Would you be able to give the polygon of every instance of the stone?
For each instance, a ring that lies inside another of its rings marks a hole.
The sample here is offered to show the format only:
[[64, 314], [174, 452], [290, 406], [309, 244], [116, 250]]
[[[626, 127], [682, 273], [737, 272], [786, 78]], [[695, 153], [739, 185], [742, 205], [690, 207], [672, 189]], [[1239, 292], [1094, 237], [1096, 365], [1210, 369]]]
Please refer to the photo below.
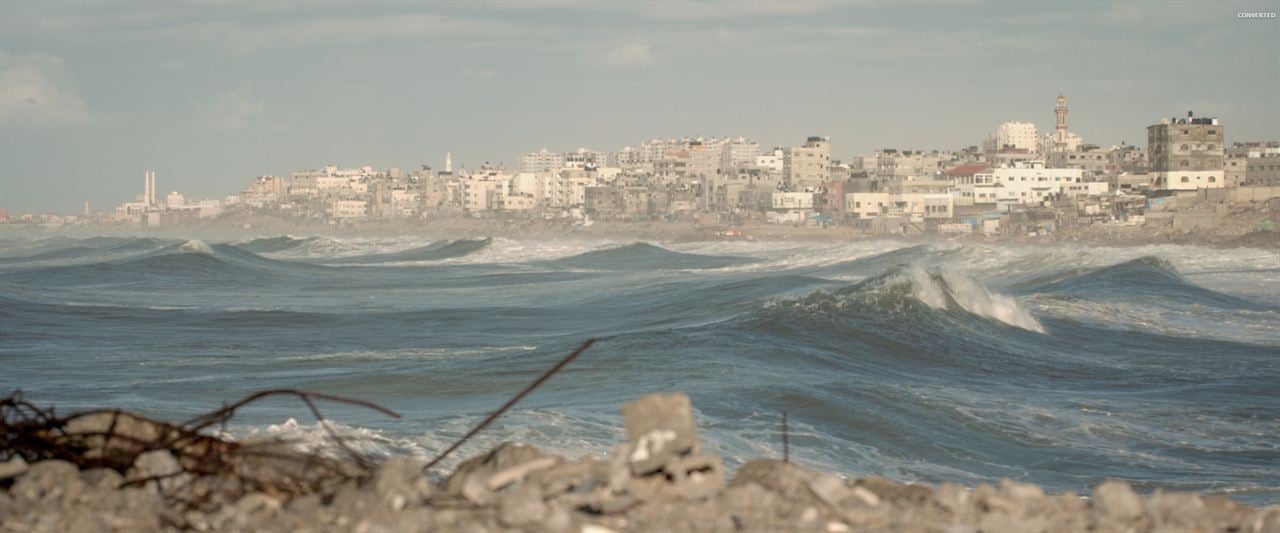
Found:
[[460, 494], [469, 477], [478, 477], [482, 487], [487, 480], [497, 472], [540, 458], [546, 455], [535, 447], [530, 445], [513, 443], [503, 443], [487, 453], [467, 460], [458, 466], [446, 482], [446, 491], [452, 494]]
[[468, 501], [475, 505], [482, 506], [486, 506], [491, 505], [496, 502], [496, 495], [486, 487], [484, 482], [477, 476], [468, 476], [463, 483], [461, 490], [461, 495]]
[[900, 484], [878, 477], [870, 477], [857, 480], [854, 485], [864, 487], [877, 495], [883, 500], [901, 505], [919, 505], [933, 500], [935, 496], [933, 489], [927, 486], [915, 484]]
[[[127, 468], [131, 459], [144, 449], [144, 443], [157, 442], [174, 435], [174, 429], [168, 426], [127, 412], [99, 412], [81, 416], [75, 416], [68, 421], [65, 430], [67, 434], [94, 434], [84, 440], [89, 447], [84, 454], [86, 458], [111, 462], [121, 468]], [[124, 438], [107, 438], [107, 433]]]
[[431, 490], [430, 483], [422, 473], [421, 466], [413, 457], [398, 457], [383, 464], [377, 471], [372, 480], [373, 489], [384, 506], [393, 511], [398, 511], [411, 504], [417, 505], [430, 496]]
[[865, 487], [861, 486], [855, 486], [850, 492], [857, 500], [868, 506], [878, 506], [882, 501], [880, 497]]
[[673, 458], [662, 470], [669, 476], [672, 486], [671, 490], [674, 495], [687, 500], [695, 500], [708, 498], [718, 493], [725, 485], [723, 464], [719, 457], [708, 453], [700, 453], [686, 456]]
[[1008, 479], [1001, 479], [1000, 491], [1003, 496], [1026, 505], [1041, 503], [1046, 497], [1045, 491], [1037, 485], [1016, 482]]
[[542, 523], [538, 526], [537, 530], [555, 533], [568, 533], [574, 530], [572, 516], [569, 510], [565, 506], [555, 503], [550, 503], [547, 507], [548, 511]]
[[690, 399], [684, 394], [673, 393], [669, 394], [651, 394], [623, 405], [622, 412], [625, 426], [632, 448], [629, 461], [633, 473], [637, 475], [649, 474], [657, 471], [673, 457], [690, 452], [699, 444]]
[[80, 477], [89, 490], [117, 490], [125, 478], [114, 470], [103, 468], [92, 468], [80, 472]]
[[836, 476], [828, 474], [819, 474], [808, 481], [808, 486], [810, 491], [833, 510], [838, 511], [843, 507], [842, 501], [851, 494], [846, 486], [843, 480]]
[[499, 522], [511, 527], [520, 527], [529, 526], [540, 523], [546, 518], [548, 510], [544, 502], [540, 487], [535, 484], [519, 484], [512, 489], [502, 494], [498, 502]]
[[1113, 480], [1105, 482], [1095, 488], [1092, 497], [1092, 507], [1099, 515], [1124, 521], [1135, 519], [1143, 515], [1143, 505], [1141, 500], [1128, 483]]
[[34, 503], [65, 502], [78, 498], [84, 491], [84, 482], [80, 479], [78, 468], [70, 462], [58, 460], [47, 460], [32, 464], [28, 469], [10, 488], [10, 494], [19, 505]]
[[806, 502], [813, 504], [820, 502], [809, 488], [808, 481], [813, 478], [814, 473], [792, 463], [774, 459], [756, 459], [741, 465], [729, 486], [738, 486], [750, 482], [777, 493], [787, 499]]
[[529, 475], [534, 472], [547, 469], [558, 464], [560, 458], [547, 456], [549, 457], [542, 457], [500, 471], [491, 476], [486, 482], [486, 487], [490, 490], [495, 491], [513, 483], [518, 483], [522, 481]]
[[29, 467], [25, 460], [18, 456], [16, 456], [4, 463], [0, 463], [0, 480], [5, 480], [17, 477], [25, 473]]
[[1204, 519], [1208, 518], [1204, 501], [1199, 495], [1190, 493], [1173, 493], [1158, 490], [1148, 498], [1145, 506], [1146, 512], [1153, 520], [1157, 527], [1163, 526], [1167, 529], [1191, 530], [1196, 529], [1204, 529], [1210, 525]]
[[539, 482], [542, 486], [544, 494], [548, 498], [568, 492], [584, 493], [594, 490], [603, 481], [607, 484], [608, 465], [590, 458], [585, 458], [574, 461], [559, 463], [547, 469], [530, 472], [527, 482]]
[[190, 481], [191, 475], [182, 472], [182, 468], [172, 453], [166, 450], [155, 450], [138, 455], [132, 467], [126, 476], [126, 481], [131, 481], [163, 476], [168, 476], [145, 483], [147, 487], [155, 487], [163, 494], [171, 494], [185, 486]]
[[629, 458], [633, 449], [630, 444], [624, 443], [615, 446], [610, 457], [608, 483], [609, 489], [616, 494], [620, 494], [626, 491], [631, 475], [629, 463]]

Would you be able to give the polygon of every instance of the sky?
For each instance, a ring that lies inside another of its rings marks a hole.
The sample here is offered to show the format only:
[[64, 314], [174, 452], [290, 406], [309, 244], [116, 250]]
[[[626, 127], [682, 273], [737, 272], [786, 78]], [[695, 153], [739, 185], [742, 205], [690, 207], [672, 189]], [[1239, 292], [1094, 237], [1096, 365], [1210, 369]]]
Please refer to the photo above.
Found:
[[144, 170], [155, 170], [160, 194], [178, 190], [189, 198], [222, 197], [245, 187], [255, 177], [323, 166], [442, 167], [445, 151], [470, 169], [487, 161], [517, 167], [520, 153], [539, 149], [611, 151], [655, 137], [746, 136], [766, 147], [801, 144], [808, 135], [829, 135], [837, 160], [883, 148], [952, 150], [977, 144], [1002, 121], [1032, 121], [1042, 132], [1053, 129], [1055, 97], [1068, 97], [1068, 127], [1090, 144], [1146, 144], [1145, 126], [1188, 111], [1223, 119], [1227, 142], [1280, 139], [1280, 19], [1242, 19], [1238, 12], [1280, 12], [1280, 1], [1203, 2], [695, 2], [673, 1], [584, 3], [532, 0], [500, 3], [92, 2], [0, 2], [0, 207], [11, 211], [78, 212], [85, 201], [104, 211], [141, 193]]

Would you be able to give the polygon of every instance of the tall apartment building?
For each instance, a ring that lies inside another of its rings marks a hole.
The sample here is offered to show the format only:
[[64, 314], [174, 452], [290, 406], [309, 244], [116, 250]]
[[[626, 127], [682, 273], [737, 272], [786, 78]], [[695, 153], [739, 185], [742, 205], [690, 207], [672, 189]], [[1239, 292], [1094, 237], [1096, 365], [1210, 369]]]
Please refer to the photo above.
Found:
[[786, 148], [784, 152], [783, 165], [783, 183], [793, 191], [799, 191], [807, 188], [818, 189], [829, 179], [831, 160], [830, 156], [831, 148], [828, 137], [810, 136], [803, 146]]
[[580, 169], [590, 167], [604, 167], [607, 163], [607, 159], [604, 153], [584, 148], [580, 148], [563, 154], [563, 167]]
[[1030, 152], [1035, 152], [1039, 150], [1039, 138], [1035, 123], [1014, 121], [1002, 123], [992, 135], [993, 147], [995, 151], [1008, 148], [1026, 150]]
[[536, 152], [528, 152], [521, 155], [520, 172], [532, 173], [557, 171], [565, 166], [565, 158], [563, 154], [556, 152], [551, 152], [544, 148]]
[[1189, 112], [1186, 118], [1174, 117], [1148, 127], [1148, 156], [1153, 190], [1193, 190], [1203, 188], [1219, 188], [1225, 186], [1225, 167], [1224, 128], [1217, 118], [1196, 118]]
[[721, 150], [720, 172], [725, 174], [729, 173], [733, 168], [741, 166], [750, 166], [756, 164], [756, 159], [760, 154], [760, 147], [757, 142], [740, 137], [724, 141]]

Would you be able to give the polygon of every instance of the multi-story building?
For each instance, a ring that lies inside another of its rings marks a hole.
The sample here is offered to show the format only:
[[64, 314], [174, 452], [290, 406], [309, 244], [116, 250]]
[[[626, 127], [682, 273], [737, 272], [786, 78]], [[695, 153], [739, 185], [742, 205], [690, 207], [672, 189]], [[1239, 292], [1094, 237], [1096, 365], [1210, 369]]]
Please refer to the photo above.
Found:
[[1244, 182], [1244, 184], [1251, 186], [1280, 186], [1280, 153], [1272, 153], [1255, 158], [1250, 158], [1246, 159], [1247, 167]]
[[[1248, 186], [1273, 186], [1280, 185], [1280, 141], [1260, 142], [1235, 143], [1227, 152], [1227, 164], [1228, 184], [1236, 183]], [[1239, 181], [1233, 182], [1232, 177]]]
[[[995, 168], [965, 176], [959, 176], [955, 188], [956, 204], [961, 206], [991, 204], [1002, 206], [1017, 204], [1036, 204], [1068, 192], [1065, 188], [1070, 184], [1095, 183], [1084, 187], [1082, 195], [1091, 191], [1096, 194], [1103, 194], [1109, 185], [1105, 182], [1085, 182], [1081, 169], [1060, 169], [1046, 168], [1042, 162], [1031, 162], [1009, 167]], [[1070, 190], [1074, 193], [1082, 193], [1080, 188]]]
[[1093, 145], [1080, 145], [1077, 150], [1061, 151], [1053, 151], [1046, 154], [1046, 165], [1051, 168], [1073, 168], [1082, 170], [1087, 174], [1104, 174], [1109, 167], [1108, 152]]
[[[604, 153], [584, 148], [580, 148], [563, 154], [563, 168], [575, 168], [579, 169], [591, 167], [606, 167], [607, 159]], [[550, 170], [559, 170], [557, 169], [547, 169]]]
[[783, 165], [783, 182], [785, 186], [795, 191], [820, 188], [822, 184], [830, 179], [831, 153], [831, 146], [827, 137], [811, 136], [803, 146], [786, 148], [784, 152]]
[[1174, 117], [1148, 127], [1148, 153], [1153, 190], [1193, 190], [1203, 188], [1220, 188], [1225, 186], [1225, 167], [1224, 128], [1217, 118], [1196, 118], [1189, 112], [1186, 118]]
[[627, 146], [611, 154], [608, 161], [610, 166], [622, 168], [632, 168], [640, 166], [645, 163], [642, 150]]
[[1009, 148], [1025, 150], [1036, 153], [1039, 149], [1039, 137], [1034, 123], [1014, 121], [1001, 124], [991, 136], [991, 148], [995, 151]]
[[767, 170], [781, 176], [784, 168], [785, 154], [785, 149], [781, 147], [775, 147], [770, 152], [762, 154], [756, 157], [756, 166]]
[[756, 159], [760, 154], [760, 147], [758, 143], [741, 137], [727, 140], [722, 144], [721, 152], [720, 173], [726, 174], [736, 167], [756, 165]]
[[551, 152], [544, 148], [536, 152], [529, 152], [522, 154], [519, 171], [523, 173], [532, 173], [557, 171], [565, 166], [565, 158], [564, 154], [556, 152]]

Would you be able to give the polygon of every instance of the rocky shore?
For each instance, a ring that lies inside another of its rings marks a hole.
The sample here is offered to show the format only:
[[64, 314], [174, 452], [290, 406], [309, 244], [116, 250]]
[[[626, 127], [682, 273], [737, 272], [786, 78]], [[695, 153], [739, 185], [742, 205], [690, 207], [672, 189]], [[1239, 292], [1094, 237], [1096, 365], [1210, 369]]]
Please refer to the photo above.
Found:
[[[648, 395], [621, 408], [628, 440], [616, 446], [608, 458], [565, 458], [526, 444], [505, 444], [464, 462], [445, 478], [427, 473], [416, 459], [401, 456], [370, 467], [303, 455], [278, 442], [236, 444], [220, 451], [215, 441], [171, 438], [182, 446], [127, 455], [176, 427], [152, 423], [138, 416], [111, 412], [75, 419], [60, 431], [88, 443], [80, 452], [96, 460], [80, 463], [54, 459], [26, 461], [17, 453], [0, 465], [0, 531], [144, 531], [190, 529], [204, 531], [539, 531], [595, 533], [614, 531], [963, 531], [1203, 531], [1280, 532], [1280, 506], [1255, 509], [1220, 496], [1159, 492], [1140, 496], [1125, 483], [1113, 481], [1097, 486], [1089, 499], [1073, 493], [1048, 494], [1038, 486], [1009, 481], [969, 488], [947, 483], [937, 486], [901, 484], [878, 478], [845, 478], [779, 459], [750, 460], [730, 476], [718, 457], [702, 451], [689, 398], [681, 394]], [[4, 436], [16, 452], [24, 435], [11, 431]], [[123, 455], [133, 459], [127, 467], [109, 460]], [[81, 468], [88, 464], [117, 465], [113, 467]], [[217, 468], [203, 468], [217, 458]]]

